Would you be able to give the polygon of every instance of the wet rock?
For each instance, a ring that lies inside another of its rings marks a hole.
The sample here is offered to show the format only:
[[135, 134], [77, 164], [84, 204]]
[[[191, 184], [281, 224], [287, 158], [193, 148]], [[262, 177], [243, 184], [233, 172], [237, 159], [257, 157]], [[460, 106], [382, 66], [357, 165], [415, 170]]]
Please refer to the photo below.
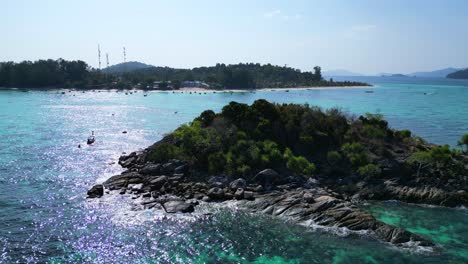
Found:
[[253, 192], [249, 191], [244, 191], [243, 198], [247, 200], [253, 200], [255, 199], [254, 194]]
[[254, 176], [253, 181], [258, 183], [264, 186], [269, 186], [274, 184], [280, 181], [280, 175], [275, 171], [271, 169], [265, 169]]
[[213, 199], [223, 199], [224, 197], [224, 190], [220, 188], [216, 187], [214, 187], [209, 190], [207, 194], [208, 196], [209, 197]]
[[133, 157], [129, 158], [123, 161], [119, 161], [119, 163], [122, 167], [127, 168], [131, 166], [137, 159], [136, 157]]
[[162, 165], [160, 164], [148, 164], [150, 165], [145, 165], [139, 172], [144, 175], [158, 175], [160, 174]]
[[169, 201], [163, 204], [163, 206], [164, 210], [168, 213], [179, 213], [177, 212], [184, 213], [189, 213], [194, 211], [194, 207], [193, 204], [187, 203], [184, 201]]
[[238, 188], [235, 193], [234, 196], [237, 200], [240, 200], [244, 198], [244, 189], [242, 188]]
[[202, 199], [203, 202], [210, 202], [213, 200], [211, 198], [207, 196], [203, 196]]
[[88, 198], [98, 198], [102, 197], [104, 193], [104, 189], [103, 185], [99, 184], [94, 186], [89, 190], [88, 190], [87, 194]]
[[229, 188], [232, 190], [238, 190], [239, 188], [243, 188], [242, 189], [246, 187], [247, 185], [247, 184], [246, 180], [242, 178], [239, 178], [233, 181], [229, 184]]
[[140, 184], [136, 184], [131, 186], [131, 191], [136, 192], [140, 192], [143, 187], [143, 185], [141, 182]]
[[225, 193], [224, 195], [224, 199], [227, 200], [232, 200], [234, 197], [235, 196], [231, 193]]
[[155, 178], [149, 181], [148, 184], [151, 188], [153, 190], [157, 190], [164, 186], [168, 181], [168, 177], [166, 176], [161, 176], [156, 178]]
[[135, 172], [130, 172], [119, 175], [113, 176], [104, 182], [103, 185], [107, 188], [111, 190], [122, 189], [120, 188], [126, 187], [130, 184], [138, 184], [143, 182], [143, 176]]

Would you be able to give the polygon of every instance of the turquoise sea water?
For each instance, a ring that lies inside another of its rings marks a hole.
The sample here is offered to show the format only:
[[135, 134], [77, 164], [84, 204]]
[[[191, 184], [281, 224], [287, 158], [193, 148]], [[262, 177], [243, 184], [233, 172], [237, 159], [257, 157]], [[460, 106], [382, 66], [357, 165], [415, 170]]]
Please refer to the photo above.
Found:
[[[346, 236], [311, 230], [267, 217], [255, 216], [236, 211], [205, 208], [214, 213], [212, 217], [196, 216], [167, 216], [155, 211], [135, 211], [124, 197], [85, 201], [86, 192], [89, 187], [122, 170], [115, 162], [122, 153], [144, 148], [183, 123], [191, 120], [205, 109], [219, 110], [230, 101], [250, 102], [262, 98], [281, 103], [307, 103], [327, 108], [338, 106], [351, 114], [370, 112], [382, 112], [394, 128], [408, 128], [429, 141], [454, 146], [461, 135], [468, 132], [468, 83], [445, 83], [439, 80], [400, 81], [370, 80], [377, 84], [377, 88], [232, 93], [201, 94], [149, 93], [146, 98], [141, 91], [127, 95], [115, 91], [87, 92], [32, 91], [28, 92], [0, 90], [0, 251], [0, 263], [250, 263], [468, 263], [468, 213], [466, 209], [453, 209], [418, 206], [392, 202], [378, 202], [361, 205], [383, 221], [397, 225], [432, 239], [439, 245], [439, 251], [431, 253], [420, 253], [400, 250], [363, 236], [351, 235]], [[97, 137], [96, 144], [88, 147], [84, 142], [92, 129]]]

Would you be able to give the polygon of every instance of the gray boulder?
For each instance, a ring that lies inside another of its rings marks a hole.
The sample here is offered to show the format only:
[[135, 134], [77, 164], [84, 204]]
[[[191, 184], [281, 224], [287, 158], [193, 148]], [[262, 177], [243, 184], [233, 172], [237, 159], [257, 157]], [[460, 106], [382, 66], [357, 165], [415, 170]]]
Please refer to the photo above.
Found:
[[168, 213], [179, 213], [177, 212], [185, 213], [189, 213], [194, 211], [194, 207], [193, 204], [187, 203], [184, 201], [169, 201], [163, 204], [163, 206], [164, 210]]
[[158, 175], [160, 174], [162, 165], [160, 164], [148, 164], [150, 165], [145, 165], [140, 171], [141, 174], [146, 175]]
[[168, 183], [168, 177], [166, 176], [162, 176], [158, 177], [149, 181], [149, 185], [150, 185], [152, 190], [156, 190], [161, 188], [167, 181]]
[[223, 199], [224, 197], [224, 190], [220, 188], [216, 187], [209, 189], [207, 194], [209, 198], [215, 199]]
[[229, 184], [229, 188], [232, 190], [238, 190], [240, 188], [245, 188], [247, 184], [245, 179], [241, 178], [239, 178], [233, 181]]
[[265, 169], [254, 176], [253, 181], [258, 183], [264, 186], [269, 186], [279, 182], [280, 180], [280, 176], [277, 172], [272, 169]]
[[238, 188], [235, 193], [234, 196], [237, 200], [240, 200], [244, 198], [244, 189], [240, 188]]

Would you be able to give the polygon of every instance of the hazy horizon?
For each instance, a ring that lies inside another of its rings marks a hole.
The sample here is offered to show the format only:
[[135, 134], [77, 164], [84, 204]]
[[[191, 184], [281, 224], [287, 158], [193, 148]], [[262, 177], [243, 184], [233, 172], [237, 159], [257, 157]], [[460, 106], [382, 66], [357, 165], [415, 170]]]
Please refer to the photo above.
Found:
[[189, 68], [214, 65], [218, 63], [232, 64], [242, 62], [269, 63], [277, 65], [286, 65], [309, 72], [316, 65], [320, 65], [324, 71], [343, 69], [361, 74], [374, 75], [384, 72], [397, 73], [407, 73], [436, 70], [450, 67], [459, 68], [468, 68], [468, 26], [468, 2], [459, 0], [445, 1], [369, 1], [329, 1], [325, 2], [307, 1], [222, 1], [140, 1], [136, 4], [131, 1], [61, 1], [53, 0], [39, 1], [3, 1], [3, 13], [0, 19], [0, 28], [5, 38], [0, 44], [0, 61], [14, 61], [63, 58], [70, 60], [83, 60], [94, 67], [98, 67], [97, 46], [101, 46], [102, 67], [106, 65], [105, 54], [108, 53], [111, 66], [123, 61], [122, 46], [127, 48], [127, 61], [137, 61], [157, 66], [166, 66], [178, 68]]

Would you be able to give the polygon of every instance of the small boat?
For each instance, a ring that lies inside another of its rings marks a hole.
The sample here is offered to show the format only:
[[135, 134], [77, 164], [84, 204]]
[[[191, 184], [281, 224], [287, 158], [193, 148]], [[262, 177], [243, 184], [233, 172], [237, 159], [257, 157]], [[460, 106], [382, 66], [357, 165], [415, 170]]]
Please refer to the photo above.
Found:
[[95, 137], [94, 136], [90, 136], [89, 138], [88, 136], [87, 143], [89, 145], [90, 145], [94, 143], [95, 141]]
[[367, 93], [374, 93], [374, 91], [364, 91]]
[[94, 143], [95, 141], [94, 131], [92, 131], [92, 135], [88, 137], [87, 142], [88, 145], [90, 145]]

